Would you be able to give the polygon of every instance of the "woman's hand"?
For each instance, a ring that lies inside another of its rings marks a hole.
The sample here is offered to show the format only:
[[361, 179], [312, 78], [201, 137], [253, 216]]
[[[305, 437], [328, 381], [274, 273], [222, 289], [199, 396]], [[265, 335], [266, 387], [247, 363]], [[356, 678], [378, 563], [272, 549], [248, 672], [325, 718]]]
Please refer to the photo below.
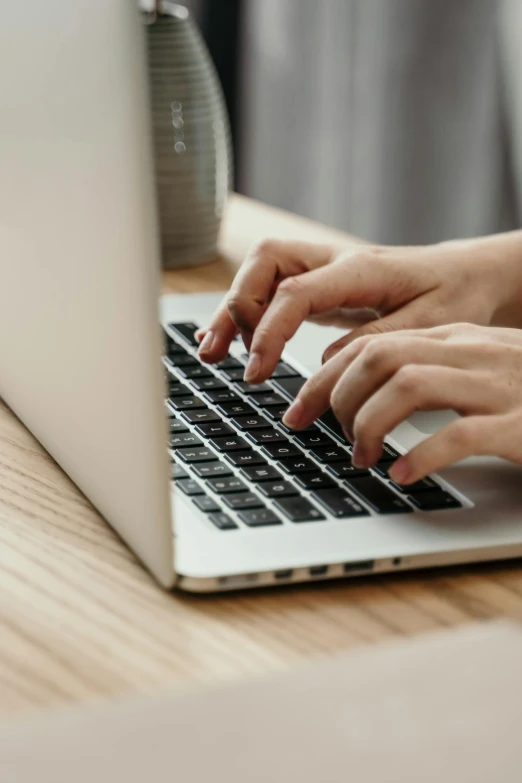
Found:
[[400, 329], [415, 329], [461, 321], [487, 325], [491, 324], [515, 326], [522, 322], [519, 303], [522, 292], [522, 231], [481, 239], [449, 242], [423, 247], [388, 247], [361, 245], [340, 253], [330, 246], [268, 240], [253, 248], [207, 330], [201, 332], [200, 354], [204, 361], [216, 362], [224, 358], [233, 337], [240, 331], [251, 357], [244, 377], [250, 382], [261, 382], [271, 375], [287, 341], [293, 336], [303, 321], [341, 308], [369, 308], [374, 311], [375, 318], [329, 347], [324, 358], [329, 359], [346, 344], [363, 335], [384, 333]]
[[202, 359], [210, 363], [222, 360], [226, 355], [231, 342], [237, 334], [241, 333], [245, 346], [249, 349], [254, 332], [259, 324], [280, 283], [285, 280], [302, 276], [328, 264], [335, 256], [334, 246], [303, 242], [266, 239], [252, 247], [237, 274], [230, 290], [217, 310], [209, 326], [196, 332], [196, 336], [200, 341], [199, 352]]
[[283, 420], [288, 426], [299, 429], [308, 426], [330, 406], [354, 445], [353, 460], [358, 467], [370, 467], [379, 460], [385, 435], [416, 411], [452, 409], [462, 416], [397, 460], [390, 471], [390, 477], [401, 484], [409, 484], [451, 463], [472, 455], [491, 455], [522, 463], [522, 330], [476, 326], [469, 324], [456, 324], [423, 330], [410, 330], [387, 334], [361, 337], [342, 349], [305, 383]]

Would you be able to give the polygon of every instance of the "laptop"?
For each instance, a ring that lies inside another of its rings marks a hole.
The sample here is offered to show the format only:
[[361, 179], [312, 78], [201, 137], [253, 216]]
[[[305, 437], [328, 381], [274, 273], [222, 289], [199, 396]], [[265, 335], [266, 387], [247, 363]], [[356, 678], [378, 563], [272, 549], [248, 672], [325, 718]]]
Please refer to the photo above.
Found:
[[142, 20], [135, 3], [124, 0], [91, 0], [87, 3], [51, 0], [42, 3], [4, 3], [0, 42], [0, 394], [163, 586], [207, 592], [355, 576], [522, 555], [522, 474], [520, 468], [494, 459], [470, 459], [408, 489], [391, 485], [386, 471], [394, 459], [440, 425], [440, 413], [405, 422], [391, 433], [376, 469], [365, 473], [353, 470], [348, 443], [330, 411], [305, 433], [287, 432], [281, 424], [282, 413], [307, 376], [318, 367], [322, 350], [335, 333], [307, 323], [290, 342], [273, 378], [261, 387], [243, 383], [244, 347], [236, 340], [227, 359], [215, 368], [202, 365], [197, 356], [194, 329], [208, 322], [218, 300], [214, 295], [168, 297], [160, 302], [159, 256]]
[[423, 635], [417, 638], [391, 642], [259, 680], [193, 693], [173, 692], [146, 698], [127, 698], [116, 704], [69, 709], [0, 727], [0, 783], [109, 783], [175, 780], [262, 783], [267, 780], [333, 783], [345, 776], [361, 783], [519, 783], [522, 760], [520, 737], [522, 706], [515, 684], [521, 673], [522, 633], [519, 626], [506, 622], [495, 622]]

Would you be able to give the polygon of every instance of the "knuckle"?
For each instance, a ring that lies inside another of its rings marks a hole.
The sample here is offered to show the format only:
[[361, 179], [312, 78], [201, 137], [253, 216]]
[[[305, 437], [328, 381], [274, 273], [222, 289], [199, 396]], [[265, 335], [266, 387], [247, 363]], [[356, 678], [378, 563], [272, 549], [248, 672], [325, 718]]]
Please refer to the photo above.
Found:
[[375, 340], [370, 340], [363, 349], [361, 353], [361, 358], [365, 369], [370, 372], [374, 371], [383, 365], [389, 355], [387, 346], [384, 342]]
[[277, 241], [269, 236], [264, 238], [255, 242], [254, 242], [250, 249], [249, 254], [250, 258], [256, 261], [267, 257], [273, 255], [276, 250]]
[[464, 335], [468, 335], [477, 331], [481, 328], [476, 325], [468, 322], [457, 322], [449, 325], [449, 330], [452, 336]]
[[394, 383], [400, 395], [412, 397], [418, 396], [421, 390], [422, 382], [419, 371], [419, 367], [415, 365], [404, 365], [395, 373]]
[[282, 281], [279, 285], [276, 293], [285, 297], [294, 298], [301, 296], [304, 290], [304, 285], [301, 279], [297, 276], [291, 276]]
[[244, 293], [237, 291], [230, 292], [227, 302], [227, 308], [230, 316], [234, 322], [240, 326], [246, 325], [250, 326], [257, 313], [258, 307], [254, 301]]
[[471, 429], [465, 419], [461, 419], [448, 428], [447, 436], [450, 447], [452, 447], [460, 451], [468, 451], [473, 450], [475, 438], [472, 428]]

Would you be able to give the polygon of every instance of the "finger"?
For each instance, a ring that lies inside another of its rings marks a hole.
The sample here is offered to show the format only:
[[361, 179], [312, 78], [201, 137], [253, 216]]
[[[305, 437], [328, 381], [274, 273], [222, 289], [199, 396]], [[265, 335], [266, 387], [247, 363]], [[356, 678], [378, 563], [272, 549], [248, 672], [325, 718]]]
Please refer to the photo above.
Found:
[[223, 360], [227, 354], [230, 344], [237, 334], [238, 330], [231, 318], [229, 314], [225, 297], [216, 311], [210, 324], [205, 330], [198, 330], [203, 333], [198, 349], [198, 353], [202, 360], [208, 363], [214, 363]]
[[[357, 411], [370, 394], [386, 381], [404, 362], [413, 363], [451, 364], [452, 359], [455, 366], [459, 366], [456, 347], [450, 356], [444, 343], [423, 337], [425, 333], [411, 330], [389, 335], [363, 335], [323, 365], [321, 369], [305, 383], [284, 418], [285, 425], [298, 429], [305, 428], [333, 404], [334, 388], [338, 399], [336, 406], [342, 417], [342, 423], [349, 439], [352, 440], [353, 420]], [[430, 353], [429, 349], [432, 344], [438, 349]], [[349, 367], [356, 368], [348, 374]], [[353, 388], [346, 389], [351, 383]]]
[[338, 354], [310, 378], [305, 383], [283, 417], [283, 424], [294, 429], [303, 429], [309, 426], [323, 413], [330, 407], [330, 400], [332, 392], [346, 367], [346, 359], [342, 354]]
[[281, 283], [255, 330], [251, 347], [251, 358], [244, 377], [251, 382], [260, 382], [271, 375], [287, 341], [293, 336], [303, 321], [312, 316], [340, 307], [377, 307], [383, 300], [394, 276], [393, 267], [378, 258], [369, 258], [361, 251], [353, 256], [299, 276], [289, 278]]
[[326, 348], [322, 358], [324, 364], [348, 345], [360, 337], [383, 334], [400, 331], [404, 335], [415, 335], [421, 328], [425, 337], [431, 339], [443, 339], [450, 336], [453, 328], [451, 324], [434, 326], [436, 320], [426, 308], [422, 299], [417, 299], [388, 316], [374, 320], [353, 330], [336, 341]]
[[509, 441], [510, 425], [506, 425], [507, 416], [471, 416], [451, 423], [397, 460], [389, 471], [390, 478], [400, 484], [410, 484], [453, 463], [473, 455], [481, 455], [502, 456], [505, 449], [506, 437]]
[[[354, 456], [358, 467], [372, 467], [381, 457], [384, 437], [413, 413], [420, 410], [456, 410], [463, 414], [485, 414], [491, 411], [491, 385], [489, 376], [467, 370], [431, 365], [420, 366], [411, 364], [404, 366], [362, 406], [355, 417], [353, 428], [357, 452]], [[342, 424], [339, 411], [334, 405], [334, 412]]]
[[281, 279], [293, 275], [297, 275], [328, 262], [333, 252], [332, 246], [300, 242], [267, 239], [253, 245], [234, 279], [231, 289], [219, 307], [209, 327], [212, 335], [203, 347], [204, 357], [207, 361], [218, 361], [228, 349], [233, 336], [239, 331], [248, 350], [255, 329], [273, 295], [274, 287]]
[[466, 347], [424, 337], [422, 332], [415, 332], [413, 337], [404, 332], [399, 332], [394, 335], [385, 335], [372, 338], [364, 338], [345, 349], [339, 356], [345, 362], [345, 369], [331, 394], [331, 406], [342, 425], [348, 432], [353, 431], [355, 418], [358, 412], [371, 397], [385, 384], [397, 374], [401, 373], [397, 381], [414, 384], [415, 378], [410, 379], [405, 369], [408, 365], [413, 375], [421, 372], [421, 365], [433, 365], [461, 369], [473, 367]]

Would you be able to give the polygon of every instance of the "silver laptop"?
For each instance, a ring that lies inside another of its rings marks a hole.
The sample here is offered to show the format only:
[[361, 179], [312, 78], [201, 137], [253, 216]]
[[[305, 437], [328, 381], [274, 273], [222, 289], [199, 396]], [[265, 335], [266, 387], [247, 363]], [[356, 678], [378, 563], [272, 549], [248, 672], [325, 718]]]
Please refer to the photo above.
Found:
[[290, 583], [522, 555], [522, 485], [520, 468], [492, 459], [469, 460], [407, 491], [389, 484], [386, 470], [398, 453], [410, 448], [441, 423], [435, 414], [404, 423], [391, 433], [377, 469], [363, 475], [352, 470], [349, 445], [331, 414], [326, 414], [310, 432], [294, 435], [283, 430], [281, 415], [302, 382], [318, 365], [323, 347], [332, 340], [332, 331], [306, 324], [291, 342], [274, 378], [261, 388], [242, 384], [243, 346], [237, 341], [222, 366], [205, 368], [195, 355], [194, 328], [207, 323], [217, 301], [215, 296], [178, 296], [161, 301], [163, 328], [159, 328], [159, 268], [142, 25], [136, 3], [129, 0], [90, 0], [84, 3], [50, 0], [34, 4], [3, 2], [0, 51], [0, 394], [165, 588], [210, 591]]

